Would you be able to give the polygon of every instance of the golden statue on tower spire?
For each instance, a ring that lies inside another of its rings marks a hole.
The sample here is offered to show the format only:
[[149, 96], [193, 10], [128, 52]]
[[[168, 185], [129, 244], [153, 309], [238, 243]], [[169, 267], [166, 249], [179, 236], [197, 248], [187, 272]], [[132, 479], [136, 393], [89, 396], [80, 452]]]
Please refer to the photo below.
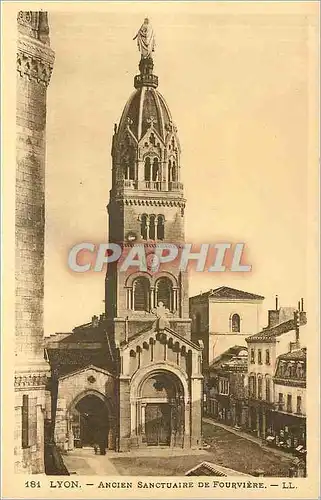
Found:
[[133, 40], [137, 39], [138, 48], [141, 54], [141, 58], [144, 59], [150, 58], [155, 49], [155, 37], [153, 29], [150, 23], [148, 18], [145, 18], [143, 23]]

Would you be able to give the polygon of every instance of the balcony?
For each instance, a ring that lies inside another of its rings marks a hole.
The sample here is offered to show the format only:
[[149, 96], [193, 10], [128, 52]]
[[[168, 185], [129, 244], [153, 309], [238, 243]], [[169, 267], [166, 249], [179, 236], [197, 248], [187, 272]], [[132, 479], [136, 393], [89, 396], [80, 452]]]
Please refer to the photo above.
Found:
[[178, 191], [183, 191], [183, 184], [179, 182], [174, 182], [154, 181], [150, 180], [150, 181], [143, 180], [143, 181], [124, 179], [122, 185], [124, 189], [132, 189], [146, 191], [144, 190], [153, 191], [164, 192], [169, 191], [173, 192]]
[[179, 191], [183, 190], [183, 184], [179, 182], [174, 182], [172, 181], [168, 183], [168, 187], [169, 191]]
[[165, 182], [155, 181], [144, 181], [145, 186], [142, 188], [145, 189], [158, 191], [162, 191], [166, 190], [166, 184]]
[[137, 189], [137, 181], [133, 180], [124, 180], [124, 188], [133, 189]]

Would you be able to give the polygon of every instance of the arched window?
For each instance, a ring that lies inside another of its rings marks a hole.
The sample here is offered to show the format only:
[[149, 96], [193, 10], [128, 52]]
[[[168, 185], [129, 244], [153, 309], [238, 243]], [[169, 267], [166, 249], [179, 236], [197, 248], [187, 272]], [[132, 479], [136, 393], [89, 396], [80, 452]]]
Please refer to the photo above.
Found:
[[157, 220], [157, 239], [159, 240], [163, 240], [165, 236], [164, 233], [164, 216], [162, 215], [158, 215]]
[[250, 398], [256, 398], [256, 379], [255, 375], [250, 375], [249, 380], [249, 394]]
[[271, 400], [271, 381], [269, 377], [266, 377], [265, 386], [265, 398], [267, 402], [270, 402]]
[[155, 226], [156, 216], [154, 215], [150, 215], [149, 218], [149, 239], [154, 240], [155, 240], [155, 232], [156, 234], [155, 228], [156, 230]]
[[177, 181], [177, 170], [175, 161], [173, 161], [172, 172], [172, 181], [175, 182]]
[[144, 174], [145, 181], [150, 181], [151, 177], [151, 162], [149, 157], [148, 157], [145, 159]]
[[261, 376], [258, 376], [258, 399], [262, 399], [263, 395], [263, 381]]
[[135, 165], [133, 161], [131, 161], [129, 165], [129, 179], [131, 180], [135, 180]]
[[159, 175], [159, 164], [158, 159], [156, 156], [153, 161], [152, 175], [152, 179], [154, 182], [158, 181]]
[[134, 281], [133, 286], [133, 305], [134, 310], [139, 311], [149, 311], [149, 299], [150, 289], [149, 280], [144, 277], [139, 277]]
[[232, 318], [231, 319], [231, 326], [232, 332], [240, 332], [240, 316], [237, 314], [233, 314]]
[[156, 286], [156, 305], [158, 306], [159, 302], [163, 303], [165, 307], [172, 311], [173, 307], [173, 288], [171, 280], [165, 277], [164, 277], [157, 279]]
[[148, 234], [147, 215], [145, 214], [144, 213], [141, 217], [141, 235], [142, 239], [147, 240], [148, 238]]
[[171, 160], [169, 160], [168, 165], [168, 181], [171, 182], [172, 180], [172, 164]]

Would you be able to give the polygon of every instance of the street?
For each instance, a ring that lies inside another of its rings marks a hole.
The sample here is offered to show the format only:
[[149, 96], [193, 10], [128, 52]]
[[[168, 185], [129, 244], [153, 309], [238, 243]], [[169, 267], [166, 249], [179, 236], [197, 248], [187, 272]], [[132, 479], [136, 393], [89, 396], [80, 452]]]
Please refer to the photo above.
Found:
[[258, 444], [212, 423], [203, 422], [204, 441], [210, 446], [205, 450], [171, 450], [167, 448], [139, 450], [125, 453], [107, 452], [106, 456], [96, 455], [92, 449], [77, 449], [62, 457], [70, 473], [93, 475], [103, 475], [107, 476], [120, 475], [145, 476], [183, 476], [187, 471], [203, 461], [211, 462], [244, 473], [252, 475], [259, 469], [264, 470], [264, 476], [287, 477], [293, 458], [276, 454], [269, 450], [263, 448]]

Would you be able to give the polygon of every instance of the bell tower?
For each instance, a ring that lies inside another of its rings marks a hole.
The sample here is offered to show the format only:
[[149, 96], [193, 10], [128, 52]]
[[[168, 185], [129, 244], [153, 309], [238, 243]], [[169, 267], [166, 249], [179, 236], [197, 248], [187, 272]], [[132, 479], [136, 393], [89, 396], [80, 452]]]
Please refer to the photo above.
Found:
[[112, 185], [108, 207], [109, 221], [109, 241], [121, 245], [125, 255], [135, 245], [143, 246], [147, 260], [147, 271], [142, 271], [132, 266], [126, 271], [122, 271], [120, 263], [108, 264], [106, 279], [106, 315], [116, 341], [121, 341], [139, 333], [155, 320], [155, 310], [161, 303], [165, 306], [170, 326], [185, 337], [190, 338], [190, 329], [187, 274], [179, 270], [178, 263], [174, 261], [154, 272], [151, 265], [156, 246], [160, 243], [172, 244], [180, 248], [185, 240], [184, 227], [185, 201], [181, 176], [181, 149], [177, 129], [172, 119], [170, 110], [164, 98], [158, 90], [158, 77], [153, 73], [154, 64], [151, 52], [147, 50], [141, 53], [139, 72], [134, 78], [134, 90], [124, 108], [119, 124], [115, 124], [112, 145]]

